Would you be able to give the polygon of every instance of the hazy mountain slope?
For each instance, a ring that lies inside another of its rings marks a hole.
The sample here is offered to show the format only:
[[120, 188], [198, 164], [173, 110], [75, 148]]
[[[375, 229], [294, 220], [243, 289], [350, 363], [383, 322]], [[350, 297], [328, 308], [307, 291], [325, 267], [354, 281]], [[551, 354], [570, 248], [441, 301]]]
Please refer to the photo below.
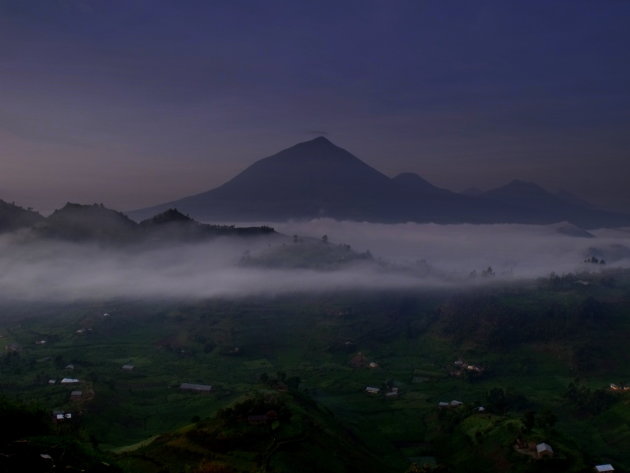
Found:
[[122, 213], [106, 208], [101, 204], [85, 205], [73, 203], [68, 203], [62, 208], [57, 210], [33, 229], [41, 237], [61, 239], [75, 241], [88, 241], [92, 240], [112, 242], [127, 242], [139, 237], [138, 225]]
[[14, 204], [0, 200], [0, 233], [16, 230], [20, 228], [28, 227], [37, 223], [45, 219], [40, 214], [31, 210], [25, 209]]
[[129, 244], [176, 243], [207, 240], [221, 236], [238, 237], [276, 234], [273, 228], [264, 226], [252, 227], [239, 227], [224, 225], [209, 225], [200, 223], [174, 209], [170, 209], [138, 224], [122, 213], [107, 208], [100, 204], [87, 205], [68, 203], [62, 208], [58, 210], [32, 227], [32, 234], [39, 238], [64, 240], [68, 241], [113, 244]]
[[140, 228], [143, 237], [153, 241], [174, 241], [178, 242], [193, 241], [197, 241], [220, 236], [243, 236], [266, 235], [276, 234], [273, 228], [264, 226], [252, 227], [239, 227], [223, 225], [214, 225], [202, 224], [174, 209], [170, 209], [140, 223]]
[[549, 192], [535, 184], [518, 180], [515, 180], [506, 185], [483, 193], [479, 198], [491, 207], [496, 204], [498, 221], [540, 224], [545, 224], [566, 221], [588, 228], [603, 226], [621, 226], [630, 224], [630, 216], [598, 210], [572, 202]]
[[378, 219], [390, 207], [394, 189], [389, 178], [367, 165], [351, 154], [321, 137], [294, 146], [274, 155], [256, 162], [231, 180], [216, 189], [169, 203], [130, 213], [133, 217], [140, 218], [175, 206], [199, 219], [220, 220], [309, 218], [321, 216], [355, 219]]
[[318, 217], [379, 222], [489, 223], [521, 223], [544, 224], [567, 221], [587, 228], [630, 225], [630, 216], [598, 210], [572, 199], [552, 194], [536, 185], [516, 180], [505, 186], [475, 195], [458, 194], [435, 186], [414, 173], [403, 173], [391, 179], [323, 137], [297, 144], [272, 156], [259, 160], [222, 186], [206, 192], [156, 206], [131, 212], [132, 218], [141, 219], [172, 207], [176, 207], [200, 220], [221, 221], [275, 221], [291, 219], [310, 219]]

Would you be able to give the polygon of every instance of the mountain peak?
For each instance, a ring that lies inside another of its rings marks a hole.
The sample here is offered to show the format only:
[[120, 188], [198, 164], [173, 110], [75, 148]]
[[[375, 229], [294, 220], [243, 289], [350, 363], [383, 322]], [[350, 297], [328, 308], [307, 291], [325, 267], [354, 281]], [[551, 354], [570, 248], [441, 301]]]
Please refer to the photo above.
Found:
[[313, 139], [306, 141], [298, 143], [292, 147], [288, 148], [288, 150], [293, 150], [303, 152], [308, 152], [321, 154], [330, 153], [337, 153], [344, 150], [336, 145], [324, 136], [320, 136]]
[[323, 136], [319, 136], [315, 138], [306, 142], [306, 143], [321, 144], [327, 144], [331, 145], [333, 144], [330, 140]]
[[178, 210], [174, 208], [169, 208], [169, 209], [148, 219], [141, 222], [142, 225], [158, 225], [174, 223], [182, 223], [187, 224], [194, 223], [194, 224], [198, 223], [188, 216], [182, 213]]

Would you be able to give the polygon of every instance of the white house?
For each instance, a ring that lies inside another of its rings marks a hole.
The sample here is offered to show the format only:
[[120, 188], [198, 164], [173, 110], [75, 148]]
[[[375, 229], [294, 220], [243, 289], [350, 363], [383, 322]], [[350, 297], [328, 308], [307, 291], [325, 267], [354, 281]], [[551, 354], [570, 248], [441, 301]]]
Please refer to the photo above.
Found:
[[548, 444], [543, 442], [536, 445], [536, 450], [537, 454], [539, 457], [548, 456], [553, 456], [553, 452], [554, 454], [552, 447]]
[[598, 473], [602, 473], [611, 472], [615, 471], [614, 467], [610, 464], [600, 464], [602, 465], [597, 465], [594, 467], [594, 471]]
[[71, 378], [61, 378], [63, 379], [59, 382], [62, 384], [74, 384], [79, 383], [79, 379]]

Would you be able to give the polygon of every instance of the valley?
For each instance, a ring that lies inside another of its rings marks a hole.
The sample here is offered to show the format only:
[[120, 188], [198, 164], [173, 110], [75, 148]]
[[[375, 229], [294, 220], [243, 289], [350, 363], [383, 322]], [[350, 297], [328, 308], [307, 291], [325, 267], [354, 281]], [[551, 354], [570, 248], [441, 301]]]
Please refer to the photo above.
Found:
[[[630, 377], [626, 340], [630, 330], [630, 274], [623, 269], [552, 278], [472, 289], [425, 290], [333, 291], [276, 296], [190, 300], [147, 300], [117, 299], [59, 303], [3, 304], [0, 345], [3, 351], [0, 390], [6, 399], [18, 400], [45, 412], [52, 432], [66, 436], [121, 471], [293, 471], [298, 457], [301, 471], [589, 471], [594, 464], [613, 463], [618, 472], [630, 468], [630, 458], [623, 446], [630, 438], [630, 394], [623, 390]], [[539, 459], [531, 447], [532, 442], [550, 444], [554, 455]], [[182, 389], [183, 383], [211, 386], [209, 392]], [[52, 422], [55, 412], [71, 413], [73, 418]], [[76, 379], [78, 383], [62, 384], [63, 379]]]

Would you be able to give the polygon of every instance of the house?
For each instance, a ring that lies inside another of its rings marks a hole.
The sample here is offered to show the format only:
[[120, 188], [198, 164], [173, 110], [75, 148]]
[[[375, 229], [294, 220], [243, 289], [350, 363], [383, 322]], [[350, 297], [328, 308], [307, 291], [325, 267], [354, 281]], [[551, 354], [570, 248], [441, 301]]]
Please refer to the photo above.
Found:
[[180, 390], [187, 391], [192, 391], [197, 392], [208, 393], [212, 390], [212, 386], [208, 385], [197, 384], [189, 383], [182, 383], [180, 386]]
[[380, 388], [371, 386], [367, 386], [365, 389], [365, 392], [369, 394], [375, 395], [380, 393]]
[[127, 371], [132, 371], [134, 369], [134, 365], [128, 364], [126, 364], [122, 366], [122, 370]]
[[79, 383], [79, 379], [71, 378], [61, 378], [63, 379], [59, 382], [62, 384], [74, 384]]
[[48, 382], [49, 385], [53, 385], [56, 384], [56, 379], [49, 379]]
[[72, 419], [72, 413], [67, 413], [63, 411], [58, 410], [54, 410], [52, 414], [53, 414], [53, 421], [56, 423], [63, 422]]
[[82, 391], [76, 390], [74, 391], [72, 391], [70, 395], [70, 399], [75, 401], [80, 400], [81, 400], [83, 394]]
[[463, 402], [455, 400], [453, 400], [449, 402], [439, 402], [438, 405], [439, 408], [455, 408], [459, 407], [463, 405]]
[[610, 464], [600, 464], [602, 465], [597, 465], [594, 467], [594, 471], [598, 473], [604, 473], [611, 472], [615, 471], [614, 467]]
[[549, 444], [542, 442], [543, 443], [538, 443], [536, 446], [536, 452], [539, 458], [548, 457], [549, 457], [553, 456], [554, 452], [552, 448]]

